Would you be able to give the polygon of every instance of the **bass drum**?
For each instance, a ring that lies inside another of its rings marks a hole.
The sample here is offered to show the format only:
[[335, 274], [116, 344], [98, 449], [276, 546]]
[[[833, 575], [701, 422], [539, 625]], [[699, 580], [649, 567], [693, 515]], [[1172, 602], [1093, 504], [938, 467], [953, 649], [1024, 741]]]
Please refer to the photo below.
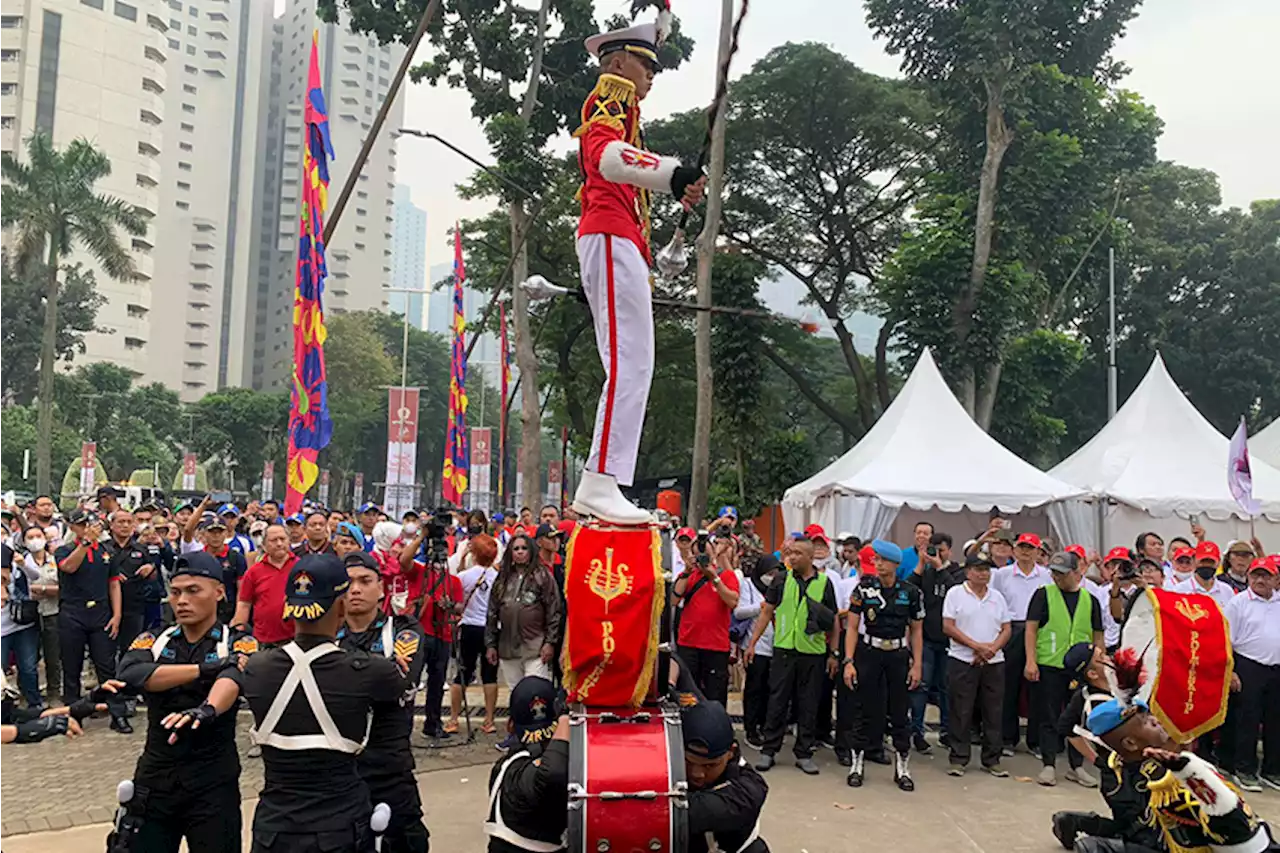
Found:
[[578, 709], [571, 712], [568, 830], [568, 853], [687, 853], [687, 789], [681, 720], [676, 709], [656, 706], [633, 711], [629, 709]]

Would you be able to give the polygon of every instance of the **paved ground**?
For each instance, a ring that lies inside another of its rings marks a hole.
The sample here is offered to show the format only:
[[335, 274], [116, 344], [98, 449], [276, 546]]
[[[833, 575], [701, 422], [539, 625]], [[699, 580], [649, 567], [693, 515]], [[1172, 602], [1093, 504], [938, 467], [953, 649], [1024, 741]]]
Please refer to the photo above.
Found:
[[[823, 774], [808, 778], [787, 764], [781, 764], [768, 774], [771, 790], [763, 821], [763, 833], [774, 853], [831, 853], [885, 849], [964, 851], [968, 853], [1048, 853], [1060, 849], [1049, 832], [1049, 815], [1063, 808], [1096, 808], [1101, 802], [1096, 792], [1065, 784], [1051, 790], [1014, 779], [997, 780], [975, 772], [960, 780], [945, 776], [945, 759], [940, 756], [914, 761], [918, 786], [913, 794], [900, 793], [892, 784], [888, 768], [875, 766], [865, 787], [856, 791], [843, 785], [843, 774], [828, 752], [819, 756]], [[433, 770], [420, 775], [420, 784], [432, 837], [432, 850], [454, 853], [483, 850], [486, 766]], [[98, 825], [62, 831], [33, 833], [4, 839], [5, 853], [67, 853], [100, 849], [106, 826]], [[1265, 817], [1280, 818], [1280, 794], [1268, 792], [1250, 799]], [[1009, 761], [1009, 769], [1025, 779], [1034, 769], [1034, 758], [1021, 755]], [[477, 757], [488, 763], [492, 750], [479, 750]], [[254, 802], [245, 801], [246, 827]], [[7, 817], [12, 806], [6, 789], [4, 807]], [[20, 775], [11, 769], [5, 779]]]

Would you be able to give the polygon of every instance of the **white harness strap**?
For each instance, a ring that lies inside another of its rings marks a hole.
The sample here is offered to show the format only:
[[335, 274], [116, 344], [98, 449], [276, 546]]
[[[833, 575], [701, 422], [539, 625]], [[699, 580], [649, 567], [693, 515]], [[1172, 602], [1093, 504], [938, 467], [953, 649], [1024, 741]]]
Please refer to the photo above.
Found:
[[[372, 720], [372, 714], [367, 716], [364, 738], [359, 743], [343, 736], [327, 710], [318, 684], [311, 670], [311, 664], [320, 658], [333, 653], [342, 653], [338, 646], [330, 642], [320, 644], [305, 652], [293, 641], [282, 647], [293, 661], [293, 667], [282, 683], [260, 727], [250, 732], [252, 742], [287, 750], [325, 749], [353, 754], [359, 754], [366, 745]], [[275, 733], [275, 728], [300, 685], [303, 690], [309, 706], [323, 733], [314, 735], [281, 735]]]
[[[760, 836], [760, 822], [758, 817], [755, 825], [749, 836], [734, 853], [742, 853], [750, 847]], [[720, 847], [712, 832], [705, 832], [705, 838], [708, 853], [729, 853]], [[740, 758], [740, 766], [746, 766], [747, 763], [744, 758]]]
[[566, 843], [563, 838], [559, 843], [539, 841], [522, 836], [506, 825], [501, 814], [500, 797], [502, 784], [507, 771], [514, 761], [523, 757], [529, 757], [528, 751], [523, 750], [514, 754], [503, 763], [494, 782], [489, 799], [489, 809], [493, 816], [493, 820], [484, 822], [484, 830], [488, 836], [500, 839], [520, 849], [534, 853], [557, 853], [564, 848]]
[[395, 633], [393, 624], [394, 618], [388, 615], [381, 629], [381, 636], [382, 648], [384, 656], [389, 659], [394, 659], [394, 641]]
[[[180, 632], [181, 626], [175, 625], [162, 632], [151, 647], [154, 661], [159, 661], [162, 653], [172, 638]], [[221, 637], [216, 648], [217, 657], [222, 658], [227, 657], [229, 650], [229, 641], [230, 633], [226, 625], [220, 625]]]

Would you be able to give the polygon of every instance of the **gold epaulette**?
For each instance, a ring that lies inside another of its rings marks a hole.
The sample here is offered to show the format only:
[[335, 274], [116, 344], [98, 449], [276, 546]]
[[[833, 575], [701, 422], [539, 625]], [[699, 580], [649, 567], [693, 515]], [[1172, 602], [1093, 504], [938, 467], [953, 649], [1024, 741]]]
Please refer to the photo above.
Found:
[[582, 125], [571, 134], [576, 138], [584, 134], [592, 124], [602, 123], [620, 131], [625, 131], [624, 120], [631, 104], [635, 98], [635, 85], [625, 78], [611, 74], [601, 74], [596, 85], [584, 102]]

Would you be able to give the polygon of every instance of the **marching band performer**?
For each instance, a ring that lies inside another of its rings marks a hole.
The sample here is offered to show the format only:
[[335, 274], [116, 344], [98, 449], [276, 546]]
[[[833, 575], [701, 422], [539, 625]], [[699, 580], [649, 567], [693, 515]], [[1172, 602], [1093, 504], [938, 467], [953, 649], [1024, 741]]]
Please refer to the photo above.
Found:
[[650, 288], [650, 201], [652, 192], [670, 192], [688, 208], [701, 200], [705, 183], [701, 170], [645, 150], [641, 131], [639, 105], [649, 91], [659, 66], [658, 49], [666, 35], [665, 11], [656, 22], [593, 35], [584, 42], [588, 51], [601, 62], [598, 82], [582, 106], [582, 124], [573, 135], [579, 139], [579, 162], [583, 177], [577, 247], [583, 287], [592, 313], [596, 342], [606, 377], [597, 409], [591, 453], [574, 500], [574, 511], [616, 523], [643, 524], [651, 520], [650, 514], [627, 501], [618, 487], [632, 484], [653, 369], [655, 344]]

